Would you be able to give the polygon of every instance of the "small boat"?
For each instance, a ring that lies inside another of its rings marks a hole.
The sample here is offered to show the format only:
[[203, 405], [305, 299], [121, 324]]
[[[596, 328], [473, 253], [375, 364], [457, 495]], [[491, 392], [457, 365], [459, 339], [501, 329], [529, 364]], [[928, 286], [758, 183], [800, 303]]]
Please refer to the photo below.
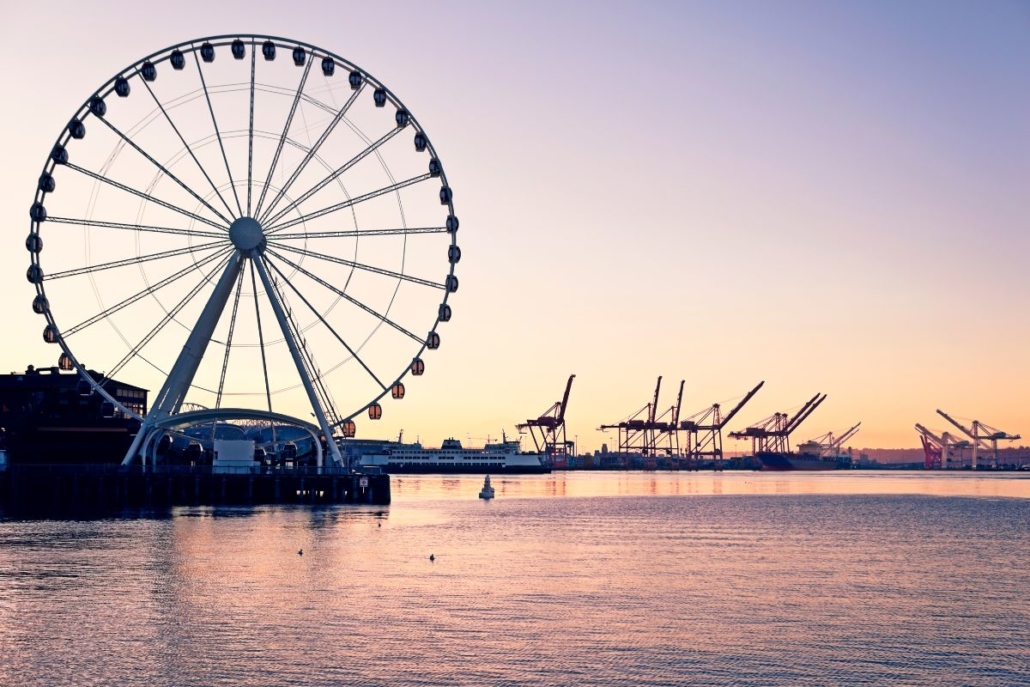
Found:
[[479, 498], [484, 499], [492, 499], [494, 496], [494, 488], [491, 486], [489, 474], [485, 478], [484, 484], [479, 494]]

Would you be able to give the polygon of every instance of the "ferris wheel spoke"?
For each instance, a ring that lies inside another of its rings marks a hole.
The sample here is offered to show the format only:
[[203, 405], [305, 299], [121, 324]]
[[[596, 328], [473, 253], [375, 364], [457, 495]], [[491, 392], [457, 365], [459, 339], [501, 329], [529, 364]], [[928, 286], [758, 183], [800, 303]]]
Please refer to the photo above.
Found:
[[45, 280], [48, 281], [102, 271], [119, 267], [134, 265], [195, 252], [223, 248], [229, 245], [223, 240], [214, 242], [165, 251], [108, 262], [54, 273], [45, 276]]
[[222, 399], [234, 332], [239, 306], [245, 272], [241, 269], [238, 275], [234, 300], [225, 347], [225, 351], [216, 399], [215, 408], [220, 408]]
[[266, 209], [264, 214], [265, 218], [272, 212], [329, 136], [343, 118], [364, 88], [365, 82], [363, 81], [361, 86], [353, 92], [351, 96], [336, 114], [319, 138], [310, 148], [303, 159]]
[[97, 173], [78, 166], [72, 163], [66, 163], [66, 167], [142, 199], [151, 202], [188, 217], [196, 221], [224, 231], [227, 228], [213, 221], [161, 200], [151, 195], [115, 181]]
[[431, 178], [431, 174], [427, 173], [391, 185], [319, 210], [312, 213], [295, 218], [281, 224], [271, 227], [266, 231], [266, 235], [271, 235], [282, 230], [338, 211], [421, 182]]
[[271, 163], [266, 180], [259, 197], [258, 203], [254, 211], [254, 215], [261, 215], [261, 209], [281, 154], [286, 138], [294, 117], [304, 89], [311, 67], [314, 62], [314, 58], [312, 55], [307, 61], [288, 116]]
[[69, 337], [123, 309], [149, 295], [180, 279], [195, 270], [225, 255], [232, 247], [223, 251], [212, 254], [152, 285], [149, 285], [144, 289], [67, 330], [62, 333], [65, 338]]
[[371, 144], [321, 181], [264, 222], [265, 225], [271, 226], [295, 208], [343, 174], [359, 162], [384, 144], [402, 130], [399, 128], [394, 128], [375, 142]]
[[361, 230], [350, 230], [278, 234], [274, 237], [276, 241], [285, 240], [298, 240], [328, 238], [344, 238], [357, 237], [410, 235], [444, 233], [449, 230], [445, 227], [425, 227], [421, 228], [408, 228]]
[[107, 373], [107, 377], [114, 377], [132, 358], [137, 356], [150, 341], [193, 299], [212, 278], [214, 274], [224, 267], [224, 262], [219, 262], [215, 268], [205, 274], [198, 284], [171, 310], [167, 312], [164, 318], [153, 328], [147, 334], [140, 342]]
[[213, 207], [205, 200], [165, 167], [144, 150], [119, 129], [112, 124], [104, 117], [97, 118], [106, 125], [118, 136], [144, 157], [166, 176], [178, 185], [214, 214], [228, 224], [232, 222]]
[[326, 320], [323, 316], [304, 296], [290, 280], [288, 280], [278, 267], [265, 258], [264, 260], [266, 266], [271, 267], [311, 311], [328, 330], [343, 346], [348, 352], [353, 357], [381, 388], [385, 391], [387, 388], [355, 351], [346, 342]]
[[219, 145], [231, 187], [241, 216], [244, 215], [236, 189], [220, 132], [215, 115], [201, 64], [196, 50], [194, 49], [193, 53], [202, 85], [215, 132]]
[[335, 443], [331, 441], [332, 431], [326, 417], [323, 405], [308, 373], [307, 367], [301, 349], [293, 335], [288, 315], [284, 309], [283, 303], [278, 295], [278, 291], [261, 258], [251, 261], [261, 279], [265, 292], [291, 355], [297, 372], [316, 417], [319, 425], [327, 439], [335, 460], [341, 461], [338, 446], [334, 451]]
[[221, 239], [225, 239], [225, 232], [219, 233], [191, 230], [178, 229], [167, 227], [161, 227], [149, 225], [132, 224], [113, 222], [48, 216], [46, 222], [53, 223], [75, 225], [93, 228], [105, 228], [143, 232], [162, 233], [195, 237]]
[[370, 272], [384, 276], [406, 281], [424, 286], [443, 290], [447, 285], [388, 270], [334, 256], [326, 255], [295, 247], [279, 244], [275, 244], [277, 248], [298, 254]]
[[255, 90], [256, 58], [256, 40], [251, 38], [251, 51], [249, 117], [248, 140], [248, 169], [247, 192], [247, 216], [251, 216], [252, 199], [253, 171], [254, 116]]
[[426, 344], [425, 340], [414, 334], [402, 326], [336, 287], [289, 259], [269, 249], [265, 252], [271, 254], [286, 264], [360, 309], [404, 334], [423, 346]]
[[[179, 139], [203, 175], [230, 215], [233, 214], [231, 208], [224, 197], [218, 189], [204, 167], [199, 161], [190, 145], [189, 145], [168, 113], [163, 104], [157, 97], [147, 81], [141, 78], [142, 82], [150, 94], [152, 98]], [[218, 213], [217, 214], [228, 224], [232, 222]]]
[[261, 355], [263, 375], [264, 379], [268, 411], [272, 413], [272, 405], [269, 379], [263, 333], [258, 296], [258, 291], [256, 281], [256, 270], [254, 266], [254, 260], [252, 257], [249, 261], [255, 314]]

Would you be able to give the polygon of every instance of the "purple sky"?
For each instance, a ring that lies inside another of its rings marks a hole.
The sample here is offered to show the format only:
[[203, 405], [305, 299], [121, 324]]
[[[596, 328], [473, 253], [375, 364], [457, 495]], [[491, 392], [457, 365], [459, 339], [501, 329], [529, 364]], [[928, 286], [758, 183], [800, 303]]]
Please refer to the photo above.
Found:
[[307, 41], [347, 57], [391, 86], [430, 133], [448, 170], [462, 224], [462, 288], [431, 369], [372, 431], [367, 420], [358, 436], [417, 435], [433, 445], [447, 436], [494, 437], [558, 399], [568, 373], [578, 374], [567, 421], [585, 450], [606, 440], [597, 425], [620, 420], [648, 402], [657, 374], [665, 375], [665, 407], [680, 379], [687, 379], [683, 414], [740, 395], [764, 378], [767, 384], [740, 418], [743, 424], [798, 405], [819, 390], [830, 397], [800, 432], [808, 437], [864, 422], [855, 446], [917, 445], [913, 422], [937, 426], [935, 408], [1030, 435], [1027, 260], [1030, 238], [1030, 5], [1024, 2], [540, 3], [182, 3], [167, 5], [56, 3], [7, 9], [0, 37], [6, 142], [0, 179], [8, 249], [1, 252], [6, 326], [0, 361], [12, 370], [56, 356], [39, 338], [43, 322], [31, 313], [23, 244], [35, 181], [49, 148], [75, 108], [115, 72], [144, 55], [179, 41], [235, 31], [269, 33]]

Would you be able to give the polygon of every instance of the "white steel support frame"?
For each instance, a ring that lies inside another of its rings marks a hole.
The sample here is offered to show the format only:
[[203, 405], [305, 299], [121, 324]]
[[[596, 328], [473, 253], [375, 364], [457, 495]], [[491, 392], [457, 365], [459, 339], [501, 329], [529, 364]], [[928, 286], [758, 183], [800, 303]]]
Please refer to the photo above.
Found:
[[232, 255], [182, 350], [121, 464], [127, 465], [140, 454], [140, 450], [156, 422], [178, 412], [195, 375], [244, 263], [244, 255], [238, 248]]
[[[179, 412], [205, 352], [245, 263], [248, 258], [258, 273], [311, 405], [336, 466], [346, 466], [335, 440], [324, 411], [310, 380], [298, 347], [278, 297], [260, 257], [258, 249], [243, 251], [238, 248], [231, 257], [180, 353], [125, 457], [121, 464], [128, 465], [138, 456], [145, 456], [145, 448], [164, 430], [156, 426], [163, 420]], [[317, 450], [317, 466], [323, 467], [322, 450]]]
[[[313, 410], [326, 439], [330, 453], [338, 466], [344, 466], [344, 461], [337, 445], [333, 438], [332, 431], [326, 418], [324, 410], [312, 385], [295, 339], [290, 328], [275, 289], [272, 284], [260, 257], [252, 254], [251, 259], [253, 265], [256, 269], [264, 287], [270, 303], [284, 337]], [[322, 467], [321, 461], [317, 467]]]

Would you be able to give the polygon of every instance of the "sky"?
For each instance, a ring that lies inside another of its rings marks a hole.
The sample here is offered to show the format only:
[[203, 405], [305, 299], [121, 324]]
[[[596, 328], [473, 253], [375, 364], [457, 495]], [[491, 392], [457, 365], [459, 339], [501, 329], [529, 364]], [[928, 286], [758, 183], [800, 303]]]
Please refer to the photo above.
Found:
[[5, 322], [0, 366], [51, 365], [57, 353], [40, 338], [44, 321], [32, 313], [24, 242], [36, 179], [53, 142], [79, 104], [112, 75], [147, 54], [181, 41], [237, 31], [280, 35], [324, 47], [369, 70], [402, 99], [429, 133], [445, 166], [461, 222], [460, 290], [450, 302], [455, 312], [423, 378], [408, 378], [404, 401], [386, 401], [378, 424], [358, 418], [358, 437], [417, 437], [430, 446], [451, 435], [477, 445], [544, 411], [561, 396], [568, 375], [577, 374], [567, 415], [568, 435], [589, 451], [614, 438], [596, 428], [624, 419], [650, 402], [657, 376], [664, 376], [660, 408], [671, 406], [680, 380], [686, 380], [682, 416], [739, 397], [763, 379], [766, 383], [731, 428], [798, 407], [818, 391], [829, 397], [794, 437], [801, 440], [863, 422], [855, 447], [916, 447], [915, 422], [943, 428], [935, 409], [1030, 436], [1030, 376], [1027, 260], [1030, 238], [1030, 2], [551, 2], [497, 3], [185, 2], [169, 5], [53, 3], [8, 5], [0, 32], [0, 80], [4, 93], [0, 208], [7, 248], [0, 253]]

